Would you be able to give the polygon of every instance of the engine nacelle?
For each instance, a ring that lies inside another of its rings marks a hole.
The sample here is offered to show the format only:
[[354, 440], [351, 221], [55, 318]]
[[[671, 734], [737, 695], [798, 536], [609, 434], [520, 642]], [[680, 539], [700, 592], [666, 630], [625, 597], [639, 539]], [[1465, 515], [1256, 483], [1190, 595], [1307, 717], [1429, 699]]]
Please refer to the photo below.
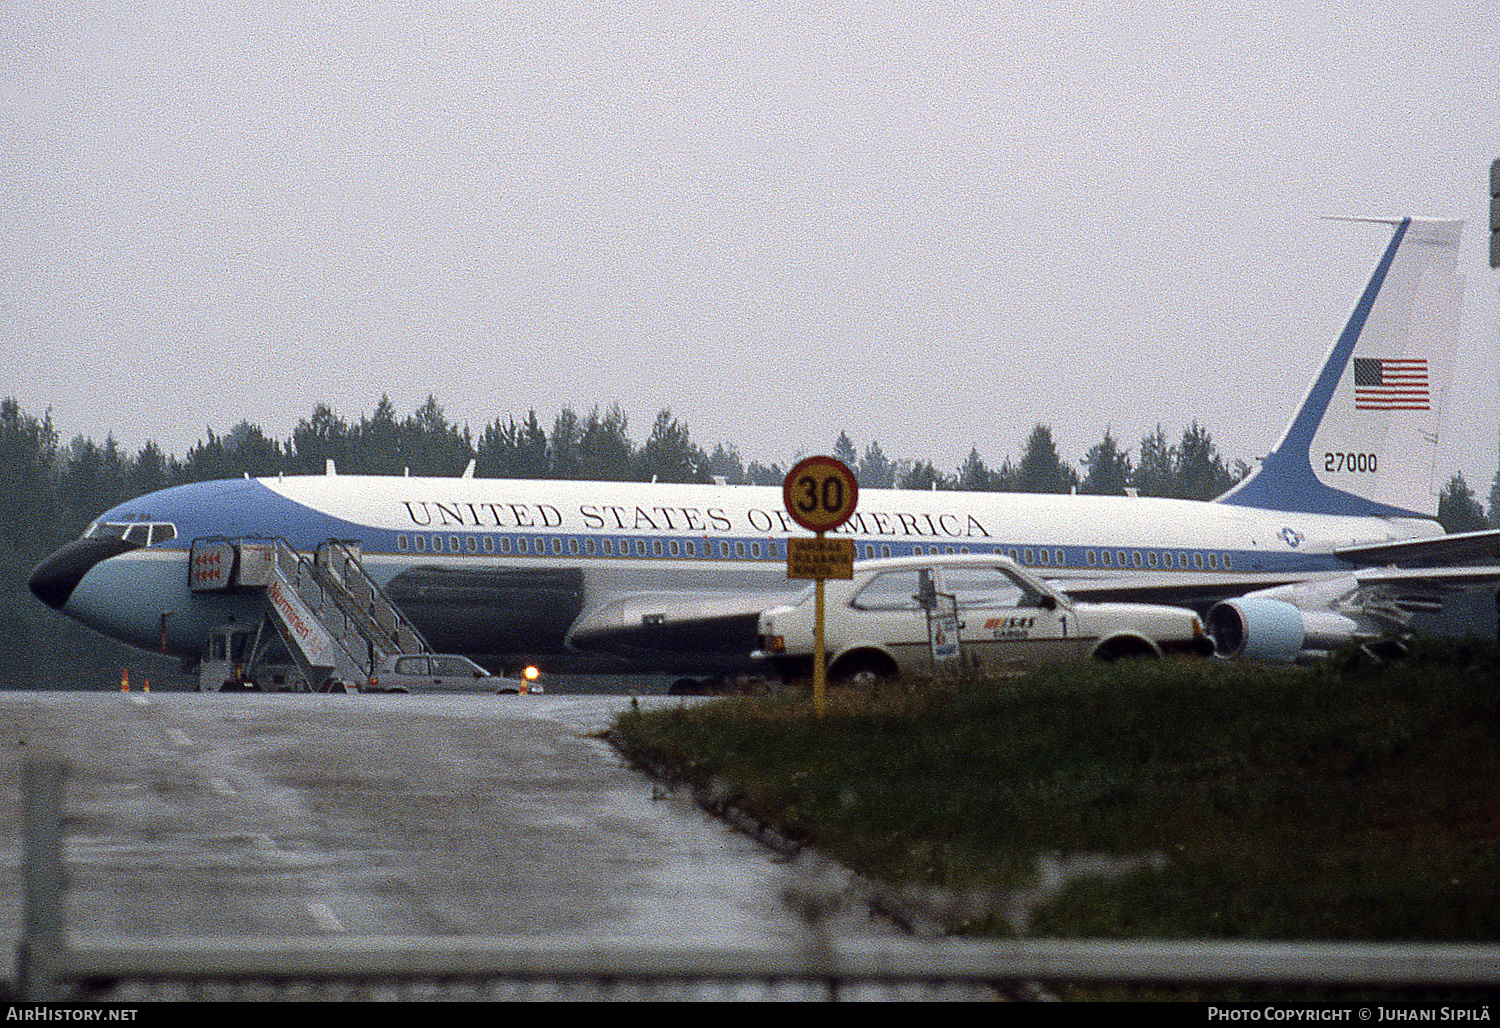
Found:
[[1303, 650], [1333, 650], [1364, 634], [1354, 620], [1330, 611], [1306, 611], [1286, 601], [1253, 597], [1242, 597], [1221, 602], [1211, 609], [1208, 616], [1208, 629], [1218, 655], [1234, 659], [1278, 663], [1293, 663]]

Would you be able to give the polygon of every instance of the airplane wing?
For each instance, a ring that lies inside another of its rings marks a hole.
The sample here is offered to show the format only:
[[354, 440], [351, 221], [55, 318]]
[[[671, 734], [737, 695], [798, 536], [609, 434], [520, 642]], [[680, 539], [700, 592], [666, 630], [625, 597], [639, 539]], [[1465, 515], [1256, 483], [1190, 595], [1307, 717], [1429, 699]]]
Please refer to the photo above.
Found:
[[1304, 651], [1334, 649], [1348, 642], [1375, 639], [1391, 631], [1405, 632], [1417, 612], [1441, 610], [1447, 594], [1500, 587], [1500, 565], [1447, 567], [1388, 567], [1298, 576], [1277, 582], [1274, 575], [1193, 576], [1197, 581], [1173, 581], [1167, 576], [1131, 581], [1099, 582], [1071, 581], [1053, 582], [1057, 587], [1079, 599], [1147, 600], [1187, 605], [1206, 611], [1209, 629], [1219, 653], [1230, 658], [1289, 663]]
[[1500, 586], [1500, 566], [1460, 566], [1448, 568], [1390, 568], [1357, 572], [1354, 576], [1362, 587], [1385, 587], [1394, 588], [1427, 586], [1448, 590], [1465, 590], [1491, 588]]
[[[1080, 601], [1151, 602], [1198, 606], [1264, 589], [1339, 580], [1353, 576], [1361, 587], [1468, 589], [1497, 587], [1494, 562], [1500, 559], [1500, 530], [1485, 530], [1419, 539], [1359, 544], [1337, 549], [1334, 554], [1364, 568], [1349, 571], [1218, 573], [1168, 573], [1125, 578], [1066, 578], [1048, 579], [1054, 587]], [[1492, 563], [1479, 566], [1464, 565], [1462, 561], [1486, 559]]]
[[1431, 566], [1457, 564], [1466, 561], [1500, 559], [1500, 529], [1485, 530], [1388, 542], [1363, 543], [1334, 549], [1335, 556], [1358, 565], [1391, 565], [1406, 567], [1420, 564]]
[[1048, 578], [1050, 585], [1076, 600], [1095, 602], [1128, 602], [1157, 603], [1190, 606], [1206, 606], [1230, 597], [1275, 587], [1301, 584], [1311, 580], [1336, 579], [1350, 576], [1348, 571], [1333, 571], [1314, 575], [1303, 572], [1257, 572], [1230, 574], [1183, 572], [1125, 578], [1099, 579]]

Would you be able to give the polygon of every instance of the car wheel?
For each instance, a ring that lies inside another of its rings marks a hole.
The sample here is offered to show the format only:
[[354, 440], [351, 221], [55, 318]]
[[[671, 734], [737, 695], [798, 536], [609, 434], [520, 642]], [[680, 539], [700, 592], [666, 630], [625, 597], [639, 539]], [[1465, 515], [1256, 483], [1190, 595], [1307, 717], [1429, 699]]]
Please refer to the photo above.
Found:
[[1098, 648], [1093, 655], [1097, 661], [1109, 663], [1124, 659], [1154, 659], [1158, 657], [1157, 651], [1145, 640], [1133, 637], [1123, 637], [1110, 640]]
[[893, 660], [884, 653], [863, 651], [844, 655], [830, 668], [829, 677], [833, 681], [847, 683], [859, 688], [871, 688], [896, 677], [897, 668]]

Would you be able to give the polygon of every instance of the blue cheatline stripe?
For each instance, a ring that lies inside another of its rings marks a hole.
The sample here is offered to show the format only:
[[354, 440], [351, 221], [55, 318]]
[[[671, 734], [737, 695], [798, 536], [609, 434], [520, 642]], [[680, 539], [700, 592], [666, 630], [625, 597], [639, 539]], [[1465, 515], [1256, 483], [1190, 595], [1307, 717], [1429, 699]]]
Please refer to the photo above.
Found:
[[1393, 237], [1285, 437], [1249, 479], [1214, 502], [1277, 511], [1369, 517], [1426, 517], [1424, 513], [1372, 501], [1325, 484], [1314, 473], [1311, 460], [1311, 442], [1325, 415], [1411, 222], [1405, 218], [1396, 228]]
[[[365, 554], [392, 554], [418, 561], [430, 557], [530, 562], [540, 559], [549, 563], [581, 561], [601, 562], [646, 560], [663, 565], [685, 562], [781, 562], [786, 556], [780, 539], [757, 536], [661, 536], [595, 535], [564, 533], [387, 532], [366, 532]], [[1041, 575], [1053, 571], [1127, 572], [1186, 571], [1324, 571], [1343, 566], [1328, 554], [1215, 548], [1050, 545], [996, 542], [957, 544], [893, 541], [880, 537], [854, 539], [856, 560], [917, 556], [1003, 555]]]

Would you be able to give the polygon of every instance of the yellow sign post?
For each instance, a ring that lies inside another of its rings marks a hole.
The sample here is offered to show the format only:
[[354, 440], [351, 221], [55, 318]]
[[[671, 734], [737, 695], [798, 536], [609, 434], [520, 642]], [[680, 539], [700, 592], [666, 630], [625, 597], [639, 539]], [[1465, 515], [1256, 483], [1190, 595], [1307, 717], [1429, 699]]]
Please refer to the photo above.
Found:
[[817, 533], [814, 539], [788, 539], [788, 578], [815, 579], [814, 670], [813, 692], [816, 716], [821, 720], [824, 714], [824, 695], [826, 690], [825, 601], [825, 581], [828, 577], [851, 579], [854, 550], [852, 539], [826, 540], [824, 533], [844, 523], [854, 512], [858, 494], [858, 481], [846, 465], [832, 457], [816, 456], [803, 459], [790, 470], [783, 483], [784, 504], [793, 521]]

